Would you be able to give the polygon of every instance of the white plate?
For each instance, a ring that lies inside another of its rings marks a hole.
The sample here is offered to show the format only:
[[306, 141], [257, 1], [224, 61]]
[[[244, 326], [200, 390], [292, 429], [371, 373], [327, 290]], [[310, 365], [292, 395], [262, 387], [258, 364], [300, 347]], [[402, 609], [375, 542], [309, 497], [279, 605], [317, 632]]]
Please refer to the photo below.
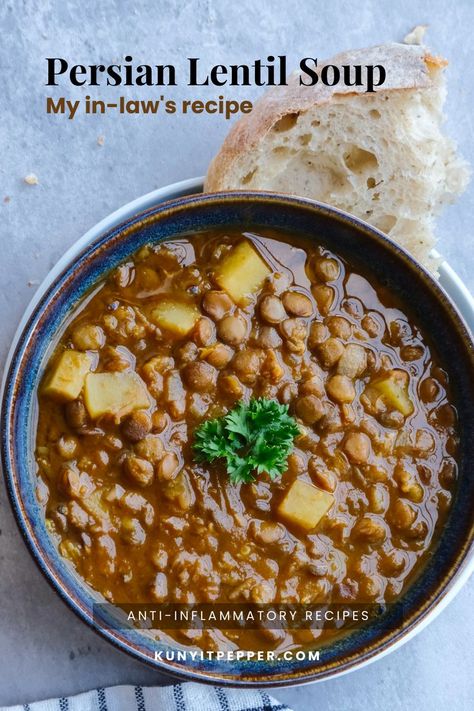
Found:
[[[29, 317], [38, 303], [53, 281], [74, 258], [92, 241], [134, 215], [162, 202], [187, 195], [202, 192], [204, 180], [200, 177], [181, 181], [153, 191], [125, 205], [102, 220], [76, 241], [60, 259], [38, 288], [25, 312], [16, 332], [6, 361], [0, 401], [2, 400], [6, 376], [15, 347]], [[420, 623], [415, 625], [409, 633], [402, 636], [400, 640], [383, 651], [339, 674], [344, 674], [366, 665], [395, 650], [417, 634], [439, 614], [461, 589], [474, 570], [474, 556], [460, 573], [440, 602]], [[440, 268], [440, 283], [456, 305], [470, 329], [474, 332], [474, 299], [461, 279], [446, 261], [442, 261]]]

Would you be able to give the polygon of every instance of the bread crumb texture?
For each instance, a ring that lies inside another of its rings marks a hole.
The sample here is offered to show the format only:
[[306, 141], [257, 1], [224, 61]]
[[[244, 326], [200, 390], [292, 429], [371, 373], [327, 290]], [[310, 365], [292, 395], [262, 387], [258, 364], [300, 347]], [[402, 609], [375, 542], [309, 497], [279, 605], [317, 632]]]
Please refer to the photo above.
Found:
[[442, 109], [445, 99], [444, 62], [433, 62], [423, 46], [394, 44], [345, 53], [327, 61], [331, 65], [381, 63], [387, 68], [387, 79], [383, 90], [371, 95], [349, 87], [299, 87], [298, 74], [292, 74], [286, 87], [276, 87], [265, 94], [252, 111], [237, 122], [210, 166], [206, 181], [206, 191], [233, 189], [270, 190], [303, 196], [324, 202], [353, 214], [386, 233], [435, 273], [438, 263], [430, 253], [435, 243], [434, 232], [435, 216], [466, 187], [469, 177], [467, 163], [457, 156], [454, 142], [442, 133]]
[[409, 44], [422, 45], [424, 42], [424, 38], [428, 25], [418, 25], [413, 28], [413, 30], [406, 35], [404, 39], [404, 43]]
[[29, 185], [37, 185], [39, 182], [38, 177], [33, 173], [29, 173], [31, 174], [26, 175], [24, 179], [24, 182]]

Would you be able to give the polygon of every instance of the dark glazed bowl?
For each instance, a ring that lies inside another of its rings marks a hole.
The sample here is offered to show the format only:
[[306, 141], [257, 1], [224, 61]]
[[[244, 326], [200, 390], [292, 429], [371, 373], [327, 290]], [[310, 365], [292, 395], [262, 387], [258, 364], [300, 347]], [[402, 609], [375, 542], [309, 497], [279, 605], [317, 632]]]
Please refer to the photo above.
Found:
[[[307, 682], [350, 671], [399, 646], [431, 619], [461, 585], [473, 563], [474, 505], [474, 347], [471, 336], [454, 306], [434, 279], [405, 252], [381, 233], [355, 218], [322, 204], [307, 200], [275, 194], [238, 192], [185, 197], [152, 207], [99, 237], [89, 245], [56, 277], [30, 315], [16, 344], [5, 381], [1, 417], [3, 466], [10, 499], [19, 527], [36, 562], [56, 591], [81, 618], [119, 648], [163, 671], [188, 679], [219, 684], [273, 686]], [[34, 452], [36, 389], [49, 354], [71, 311], [89, 289], [142, 245], [182, 234], [213, 228], [276, 228], [304, 234], [347, 258], [352, 265], [370, 269], [379, 281], [401, 297], [422, 329], [431, 336], [441, 361], [449, 371], [454, 402], [459, 414], [460, 440], [458, 493], [438, 543], [424, 568], [402, 598], [403, 616], [392, 610], [369, 625], [322, 649], [320, 660], [257, 661], [189, 660], [184, 661], [155, 659], [155, 652], [172, 649], [135, 630], [112, 630], [104, 619], [93, 619], [92, 606], [99, 598], [77, 575], [72, 568], [59, 554], [45, 527], [42, 510], [36, 498]]]

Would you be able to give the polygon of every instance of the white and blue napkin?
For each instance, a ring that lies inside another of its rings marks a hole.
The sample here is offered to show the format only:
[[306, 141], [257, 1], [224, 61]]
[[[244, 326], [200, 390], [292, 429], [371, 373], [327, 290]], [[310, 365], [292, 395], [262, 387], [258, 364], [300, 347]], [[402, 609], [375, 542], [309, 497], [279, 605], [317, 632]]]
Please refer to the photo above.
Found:
[[226, 689], [216, 686], [210, 686], [193, 683], [185, 683], [164, 687], [120, 686], [101, 688], [70, 697], [64, 697], [0, 708], [0, 711], [291, 711], [290, 707], [280, 703], [266, 692], [262, 690], [242, 689]]

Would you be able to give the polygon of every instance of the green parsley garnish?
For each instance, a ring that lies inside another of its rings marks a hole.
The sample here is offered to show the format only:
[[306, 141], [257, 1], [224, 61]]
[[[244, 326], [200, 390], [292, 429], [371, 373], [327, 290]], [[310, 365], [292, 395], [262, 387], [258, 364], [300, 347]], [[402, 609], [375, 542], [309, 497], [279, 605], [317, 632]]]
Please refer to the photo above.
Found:
[[225, 415], [219, 418], [205, 421], [197, 428], [193, 447], [198, 461], [213, 462], [218, 459], [224, 459], [232, 483], [253, 481], [256, 474], [267, 473], [273, 480], [285, 471], [287, 458], [293, 448], [293, 441], [300, 431], [295, 419], [288, 414], [288, 405], [280, 404], [276, 401], [260, 398], [251, 400], [248, 404], [241, 402]]

